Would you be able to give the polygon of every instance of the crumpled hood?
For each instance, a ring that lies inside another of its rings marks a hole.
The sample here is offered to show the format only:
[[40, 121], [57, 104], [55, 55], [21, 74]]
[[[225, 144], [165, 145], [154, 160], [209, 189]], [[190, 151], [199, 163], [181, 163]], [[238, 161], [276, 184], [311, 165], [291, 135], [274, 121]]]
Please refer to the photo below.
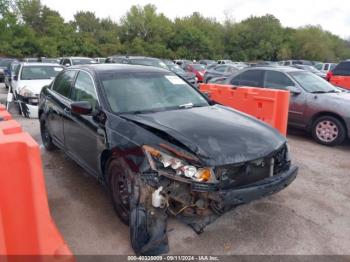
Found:
[[268, 155], [279, 148], [286, 143], [286, 139], [274, 129], [261, 122], [242, 113], [220, 105], [169, 111], [137, 115], [123, 115], [123, 118], [130, 120], [143, 126], [147, 126], [165, 132], [173, 138], [184, 145], [204, 163], [211, 166], [217, 166], [254, 160]]
[[[23, 88], [25, 86], [31, 90], [34, 94], [39, 95], [43, 87], [50, 84], [53, 80], [54, 79], [41, 79], [39, 80], [21, 80], [19, 84], [19, 89]], [[20, 91], [18, 90], [17, 90], [18, 92]]]

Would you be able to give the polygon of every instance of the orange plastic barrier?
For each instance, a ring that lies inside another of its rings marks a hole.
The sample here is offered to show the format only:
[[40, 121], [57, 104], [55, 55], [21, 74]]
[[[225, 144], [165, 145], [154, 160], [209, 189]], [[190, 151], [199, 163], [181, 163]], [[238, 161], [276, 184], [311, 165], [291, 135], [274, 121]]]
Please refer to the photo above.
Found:
[[0, 111], [0, 121], [4, 120], [8, 120], [12, 119], [11, 113], [10, 115], [7, 111], [3, 110], [4, 111]]
[[206, 93], [210, 96], [211, 99], [219, 103], [233, 108], [253, 116], [269, 124], [279, 130], [280, 134], [286, 135], [287, 131], [288, 114], [289, 104], [289, 97], [290, 95], [288, 91], [270, 89], [246, 87], [236, 87], [227, 85], [205, 84], [201, 84], [200, 87], [201, 92]]
[[[54, 223], [50, 215], [44, 181], [39, 146], [30, 135], [24, 132], [18, 122], [14, 120], [0, 121], [0, 255], [30, 255], [41, 256], [45, 255], [45, 259], [37, 258], [32, 260], [41, 261], [74, 261], [74, 257], [65, 243]], [[11, 257], [9, 257], [8, 261], [11, 261]]]

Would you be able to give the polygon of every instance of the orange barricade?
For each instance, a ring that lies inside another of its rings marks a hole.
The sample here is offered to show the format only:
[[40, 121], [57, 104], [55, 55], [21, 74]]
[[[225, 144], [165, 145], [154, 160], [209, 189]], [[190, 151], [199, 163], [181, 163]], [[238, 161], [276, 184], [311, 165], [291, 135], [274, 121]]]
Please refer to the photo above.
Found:
[[14, 120], [0, 121], [0, 255], [45, 255], [45, 261], [74, 261], [74, 258], [55, 225], [50, 215], [44, 181], [39, 146], [30, 135], [24, 132], [18, 122]]
[[0, 121], [4, 120], [8, 120], [12, 119], [11, 113], [10, 115], [7, 111], [4, 111], [6, 110], [1, 111], [0, 109]]
[[289, 100], [289, 92], [287, 91], [270, 89], [246, 87], [236, 87], [227, 85], [207, 84], [201, 84], [200, 87], [201, 92], [206, 93], [210, 96], [211, 99], [219, 103], [233, 108], [253, 116], [269, 124], [279, 130], [280, 134], [286, 135], [287, 131]]

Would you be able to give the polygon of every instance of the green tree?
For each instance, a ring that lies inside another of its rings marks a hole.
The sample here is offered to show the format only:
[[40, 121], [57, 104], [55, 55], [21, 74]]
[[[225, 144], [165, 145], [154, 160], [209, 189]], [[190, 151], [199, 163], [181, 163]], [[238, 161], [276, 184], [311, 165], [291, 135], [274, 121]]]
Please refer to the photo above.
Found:
[[117, 23], [108, 18], [97, 18], [94, 12], [80, 11], [75, 14], [73, 21], [65, 22], [58, 12], [42, 4], [40, 0], [0, 0], [0, 55], [21, 57], [28, 56], [67, 56], [72, 55], [95, 56], [106, 56], [121, 53], [138, 54], [163, 58], [214, 59], [222, 58], [245, 61], [252, 60], [268, 60], [303, 59], [327, 61], [337, 61], [350, 57], [350, 42], [324, 30], [319, 26], [307, 26], [295, 29], [282, 27], [279, 20], [271, 15], [249, 18], [237, 23], [228, 18], [224, 23], [219, 23], [215, 19], [203, 17], [200, 13], [196, 12], [189, 16], [176, 19], [172, 21], [163, 14], [157, 12], [155, 5], [132, 6], [122, 19]]
[[236, 60], [276, 60], [278, 56], [282, 52], [286, 52], [286, 47], [284, 44], [284, 38], [283, 29], [278, 19], [271, 15], [266, 15], [261, 17], [255, 17], [253, 16], [239, 23], [227, 23], [227, 33], [225, 37], [225, 41], [226, 53], [232, 58]]
[[[163, 56], [171, 53], [167, 45], [173, 34], [173, 29], [172, 22], [163, 14], [157, 14], [155, 6], [150, 4], [143, 7], [139, 6], [132, 6], [129, 12], [122, 18], [120, 27], [121, 31], [120, 38], [125, 47], [127, 53], [143, 54], [153, 56]], [[145, 53], [138, 53], [143, 52]]]
[[222, 57], [224, 50], [223, 41], [223, 26], [213, 19], [203, 17], [199, 13], [195, 12], [191, 16], [182, 18], [176, 19], [174, 25], [174, 37], [170, 41], [170, 45], [179, 57], [183, 57], [191, 59], [213, 58], [218, 59]]

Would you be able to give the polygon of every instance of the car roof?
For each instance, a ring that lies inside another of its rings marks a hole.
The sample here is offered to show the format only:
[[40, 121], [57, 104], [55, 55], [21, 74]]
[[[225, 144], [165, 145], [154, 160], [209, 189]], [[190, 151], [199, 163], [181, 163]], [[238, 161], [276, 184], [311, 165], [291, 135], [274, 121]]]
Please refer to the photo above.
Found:
[[243, 69], [242, 71], [255, 70], [266, 70], [273, 71], [286, 72], [303, 71], [305, 71], [294, 67], [282, 66], [271, 67], [265, 66], [260, 66], [258, 67], [251, 67]]
[[24, 63], [20, 63], [24, 66], [49, 66], [62, 67], [61, 65], [54, 63], [44, 63], [38, 62], [32, 63], [22, 62]]
[[124, 55], [113, 55], [115, 56], [110, 56], [110, 58], [119, 58], [134, 59], [148, 59], [161, 60], [161, 59], [153, 57], [143, 56], [134, 56], [130, 55], [132, 56]]
[[70, 56], [66, 57], [62, 57], [62, 59], [92, 59], [93, 61], [93, 58], [87, 57], [81, 57]]
[[113, 71], [124, 72], [138, 72], [142, 73], [143, 72], [148, 73], [146, 72], [153, 73], [169, 73], [170, 71], [168, 70], [156, 67], [139, 65], [121, 64], [111, 64], [108, 63], [104, 64], [98, 64], [78, 65], [69, 67], [68, 70], [71, 69], [84, 69], [97, 73], [109, 72]]

